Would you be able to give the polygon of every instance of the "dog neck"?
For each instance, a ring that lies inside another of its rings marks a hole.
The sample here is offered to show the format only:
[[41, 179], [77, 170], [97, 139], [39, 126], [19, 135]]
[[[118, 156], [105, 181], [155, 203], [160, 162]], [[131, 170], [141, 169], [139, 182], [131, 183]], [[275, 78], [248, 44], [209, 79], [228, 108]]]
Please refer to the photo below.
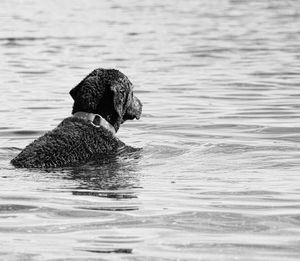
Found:
[[[116, 132], [115, 128], [107, 121], [101, 116], [98, 114], [83, 112], [80, 111], [73, 114], [74, 117], [80, 118], [85, 120], [91, 123], [94, 127], [98, 128], [101, 126], [105, 128], [111, 132], [113, 134], [117, 133]], [[96, 121], [97, 123], [94, 122]]]

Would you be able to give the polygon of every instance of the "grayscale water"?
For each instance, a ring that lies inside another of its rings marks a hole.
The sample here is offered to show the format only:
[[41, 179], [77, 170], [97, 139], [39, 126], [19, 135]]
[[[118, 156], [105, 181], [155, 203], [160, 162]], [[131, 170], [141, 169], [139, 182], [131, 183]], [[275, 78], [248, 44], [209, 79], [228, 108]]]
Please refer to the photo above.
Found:
[[[0, 118], [0, 260], [279, 260], [299, 260], [300, 255], [300, 1], [220, 1], [192, 0], [138, 1], [24, 0], [2, 0], [0, 4]], [[92, 70], [99, 67], [120, 69], [134, 83], [137, 96], [143, 101], [144, 109], [141, 120], [126, 122], [118, 134], [119, 138], [129, 145], [143, 148], [139, 153], [119, 155], [98, 166], [88, 165], [77, 168], [49, 170], [35, 170], [15, 169], [9, 162], [27, 144], [45, 132], [52, 129], [71, 113], [72, 99], [67, 92]]]

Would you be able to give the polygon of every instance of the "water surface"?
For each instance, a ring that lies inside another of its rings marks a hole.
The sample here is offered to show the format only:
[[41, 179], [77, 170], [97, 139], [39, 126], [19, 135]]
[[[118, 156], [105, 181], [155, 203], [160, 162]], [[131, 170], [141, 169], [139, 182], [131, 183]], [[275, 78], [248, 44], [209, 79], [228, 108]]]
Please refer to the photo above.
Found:
[[[300, 1], [204, 1], [200, 0], [174, 1], [66, 1], [5, 1], [0, 2], [0, 66], [1, 70], [0, 123], [0, 260], [297, 260], [300, 256], [300, 90]], [[98, 165], [89, 164], [83, 167], [49, 170], [27, 170], [14, 168], [9, 162], [27, 144], [55, 126], [71, 113], [72, 100], [68, 93], [87, 73], [99, 67], [120, 69], [134, 83], [137, 96], [143, 101], [144, 109], [141, 120], [124, 123], [118, 134], [119, 138], [129, 145], [143, 148], [138, 152], [118, 155]]]

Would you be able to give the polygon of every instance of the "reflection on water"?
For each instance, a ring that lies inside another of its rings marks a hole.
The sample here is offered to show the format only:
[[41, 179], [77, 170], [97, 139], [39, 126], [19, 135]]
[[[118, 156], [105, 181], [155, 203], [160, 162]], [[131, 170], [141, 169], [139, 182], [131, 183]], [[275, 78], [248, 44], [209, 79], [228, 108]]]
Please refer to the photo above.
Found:
[[[228, 0], [208, 1], [201, 0], [175, 1], [97, 1], [57, 1], [12, 1], [0, 2], [0, 60], [1, 76], [0, 117], [0, 260], [177, 260], [298, 260], [300, 255], [299, 246], [300, 208], [299, 204], [300, 136], [299, 76], [300, 8], [298, 1], [232, 1]], [[72, 100], [68, 93], [88, 72], [97, 67], [116, 68], [128, 75], [144, 105], [142, 120], [125, 123], [117, 135], [126, 143], [142, 150], [130, 150], [74, 168], [39, 170], [16, 169], [8, 163], [27, 144], [55, 126], [71, 112]]]
[[[141, 156], [141, 150], [139, 150], [128, 152], [128, 148], [117, 155], [108, 156], [107, 158], [103, 158], [90, 162], [83, 166], [79, 167], [73, 168], [64, 175], [64, 179], [69, 179], [77, 182], [80, 184], [76, 189], [109, 190], [118, 190], [131, 188], [138, 187], [138, 181], [139, 175], [137, 165], [138, 161]], [[85, 192], [79, 190], [76, 195], [84, 195]], [[89, 196], [94, 194], [89, 192]]]

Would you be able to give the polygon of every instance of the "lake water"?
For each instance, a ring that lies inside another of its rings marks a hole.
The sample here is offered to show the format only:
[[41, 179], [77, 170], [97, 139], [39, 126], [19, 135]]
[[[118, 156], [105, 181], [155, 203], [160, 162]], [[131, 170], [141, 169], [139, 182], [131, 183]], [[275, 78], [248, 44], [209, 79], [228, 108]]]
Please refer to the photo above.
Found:
[[[300, 1], [203, 1], [199, 0], [133, 1], [66, 1], [27, 1], [5, 0], [0, 2], [0, 91], [0, 260], [281, 260], [300, 260], [300, 24]], [[144, 108], [141, 120], [126, 122], [117, 134], [126, 144], [143, 148], [139, 153], [117, 156], [98, 166], [89, 165], [76, 168], [58, 169], [52, 171], [16, 169], [9, 162], [24, 146], [47, 131], [52, 129], [71, 113], [72, 100], [68, 93], [86, 74], [98, 67], [119, 69], [133, 82], [137, 96], [143, 101]]]

